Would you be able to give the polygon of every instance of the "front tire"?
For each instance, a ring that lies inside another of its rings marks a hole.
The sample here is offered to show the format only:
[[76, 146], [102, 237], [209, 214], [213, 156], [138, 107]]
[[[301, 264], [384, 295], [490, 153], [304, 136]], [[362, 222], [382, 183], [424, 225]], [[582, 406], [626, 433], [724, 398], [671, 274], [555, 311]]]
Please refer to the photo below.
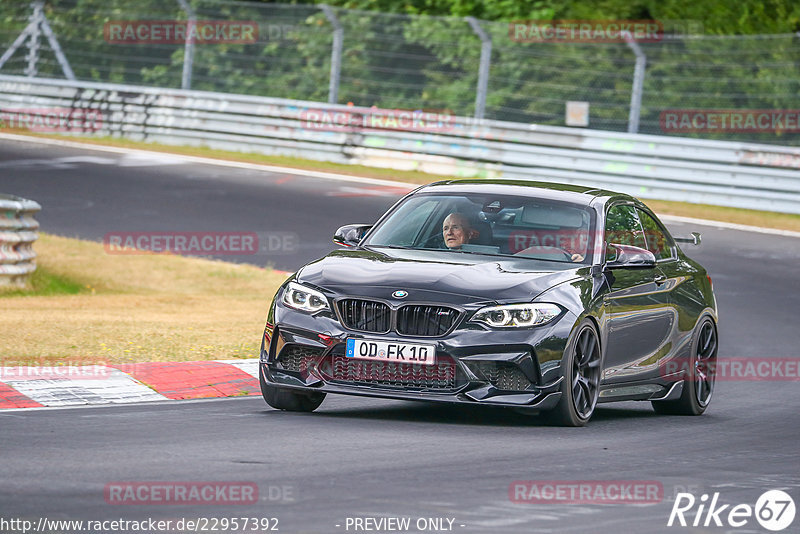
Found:
[[560, 426], [580, 427], [586, 425], [592, 416], [598, 399], [602, 357], [597, 329], [591, 319], [584, 319], [579, 325], [573, 338], [565, 351], [562, 362], [564, 378], [561, 387], [561, 398], [555, 408], [543, 415], [550, 423]]
[[717, 362], [718, 339], [716, 325], [709, 317], [705, 317], [696, 326], [693, 335], [690, 364], [685, 377], [684, 387], [680, 398], [674, 401], [652, 401], [652, 406], [656, 413], [668, 415], [700, 415], [704, 413], [710, 402], [713, 393], [715, 382], [715, 370]]
[[267, 404], [275, 409], [299, 412], [312, 412], [319, 407], [325, 398], [326, 394], [322, 392], [296, 392], [286, 389], [276, 387], [266, 383], [263, 370], [260, 366], [259, 373], [259, 379], [262, 396]]

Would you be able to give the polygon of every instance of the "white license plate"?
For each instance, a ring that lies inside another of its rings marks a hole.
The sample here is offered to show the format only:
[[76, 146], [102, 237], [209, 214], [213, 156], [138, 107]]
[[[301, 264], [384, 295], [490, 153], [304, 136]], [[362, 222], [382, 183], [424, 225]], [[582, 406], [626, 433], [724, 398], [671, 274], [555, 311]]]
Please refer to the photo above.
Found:
[[435, 345], [402, 343], [390, 341], [367, 340], [348, 338], [346, 344], [346, 357], [356, 359], [385, 361], [397, 363], [404, 363], [424, 365], [435, 365]]

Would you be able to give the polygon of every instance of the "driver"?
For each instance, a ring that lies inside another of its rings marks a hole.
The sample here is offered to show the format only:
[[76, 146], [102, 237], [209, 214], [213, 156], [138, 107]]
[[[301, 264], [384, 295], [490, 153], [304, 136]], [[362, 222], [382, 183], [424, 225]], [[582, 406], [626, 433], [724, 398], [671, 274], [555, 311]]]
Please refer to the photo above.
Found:
[[459, 249], [464, 244], [469, 243], [480, 235], [479, 231], [474, 229], [466, 216], [457, 212], [448, 214], [443, 223], [442, 231], [444, 242], [448, 249]]

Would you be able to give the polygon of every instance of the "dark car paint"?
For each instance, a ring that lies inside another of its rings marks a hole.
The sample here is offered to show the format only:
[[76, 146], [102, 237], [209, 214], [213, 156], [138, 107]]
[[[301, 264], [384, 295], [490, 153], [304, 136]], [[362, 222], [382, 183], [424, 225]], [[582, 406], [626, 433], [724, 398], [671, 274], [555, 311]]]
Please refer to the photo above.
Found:
[[[359, 295], [382, 297], [382, 294], [362, 293], [362, 288], [371, 293], [371, 287], [391, 288], [387, 294], [397, 289], [413, 287], [414, 291], [440, 294], [444, 302], [453, 304], [478, 299], [490, 301], [527, 301], [553, 286], [580, 276], [571, 264], [549, 262], [515, 258], [501, 258], [449, 252], [429, 251], [347, 249], [333, 252], [327, 256], [303, 267], [297, 274], [298, 281], [322, 288], [351, 287], [357, 279]], [[544, 269], [551, 265], [560, 269], [554, 272]], [[412, 294], [411, 298], [429, 300]], [[417, 259], [407, 259], [411, 252]], [[588, 273], [589, 268], [583, 268], [584, 276]], [[396, 258], [388, 254], [407, 257]]]
[[[437, 350], [457, 358], [471, 381], [457, 392], [448, 394], [326, 383], [312, 374], [302, 379], [274, 368], [271, 364], [285, 342], [328, 348], [348, 337], [411, 340], [397, 334], [365, 334], [343, 328], [334, 313], [323, 312], [312, 315], [291, 309], [280, 303], [280, 288], [269, 311], [265, 341], [262, 345], [261, 370], [267, 382], [276, 386], [360, 395], [458, 402], [475, 402], [546, 409], [557, 403], [563, 351], [578, 324], [588, 316], [598, 327], [604, 358], [599, 402], [633, 399], [650, 400], [671, 397], [679, 381], [663, 374], [667, 361], [687, 357], [694, 327], [704, 314], [717, 321], [716, 304], [706, 271], [675, 246], [673, 259], [659, 261], [655, 266], [610, 269], [605, 266], [605, 247], [594, 246], [590, 265], [574, 265], [529, 259], [408, 250], [354, 248], [336, 251], [302, 268], [290, 279], [317, 288], [333, 300], [347, 295], [373, 298], [395, 305], [419, 302], [448, 304], [463, 311], [457, 327], [445, 337], [425, 340], [437, 344]], [[607, 207], [618, 202], [630, 203], [650, 214], [663, 229], [661, 222], [644, 204], [630, 196], [585, 187], [508, 181], [462, 181], [433, 184], [409, 193], [472, 193], [525, 195], [584, 204], [597, 211], [597, 228], [604, 228]], [[532, 301], [557, 303], [565, 310], [560, 317], [547, 325], [526, 329], [494, 329], [468, 320], [483, 305]], [[535, 387], [523, 393], [497, 391], [463, 365], [472, 359], [512, 361], [531, 374]], [[408, 290], [409, 296], [401, 301], [391, 296], [396, 289]], [[399, 206], [402, 199], [379, 220], [378, 224]], [[371, 230], [361, 242], [368, 248]], [[322, 333], [328, 341], [319, 341]]]

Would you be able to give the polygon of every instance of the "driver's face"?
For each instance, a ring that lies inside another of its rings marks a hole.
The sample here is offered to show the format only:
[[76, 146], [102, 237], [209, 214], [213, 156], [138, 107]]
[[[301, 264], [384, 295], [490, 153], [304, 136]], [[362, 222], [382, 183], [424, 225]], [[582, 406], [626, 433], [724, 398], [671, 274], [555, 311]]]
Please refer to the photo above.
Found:
[[449, 214], [443, 223], [443, 238], [446, 246], [451, 249], [460, 247], [464, 244], [469, 242], [472, 232], [473, 232], [467, 220], [463, 217], [457, 214]]

